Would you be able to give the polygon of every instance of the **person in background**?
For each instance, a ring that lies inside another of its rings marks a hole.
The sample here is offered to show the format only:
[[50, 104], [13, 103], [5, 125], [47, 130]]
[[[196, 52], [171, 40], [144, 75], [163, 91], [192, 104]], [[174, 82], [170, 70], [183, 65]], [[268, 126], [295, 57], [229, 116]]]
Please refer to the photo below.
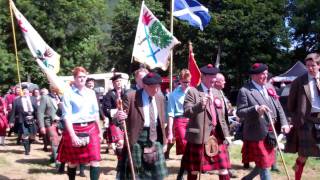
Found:
[[81, 67], [75, 67], [73, 73], [74, 81], [70, 89], [67, 89], [62, 98], [63, 105], [62, 112], [62, 117], [65, 123], [66, 129], [62, 134], [62, 138], [58, 150], [57, 160], [60, 162], [64, 162], [68, 163], [68, 168], [67, 173], [70, 180], [74, 180], [76, 175], [76, 167], [80, 164], [90, 163], [90, 180], [98, 180], [100, 175], [100, 162], [101, 158], [100, 153], [100, 141], [101, 137], [99, 121], [99, 109], [96, 97], [95, 92], [85, 86], [86, 79], [88, 74], [85, 68]]
[[[10, 91], [10, 93], [6, 95], [5, 100], [5, 101], [7, 105], [7, 110], [8, 112], [7, 117], [8, 121], [10, 119], [10, 115], [12, 110], [14, 100], [18, 97], [20, 96], [21, 91], [20, 86], [11, 86]], [[17, 127], [13, 127], [12, 129], [11, 127], [8, 133], [8, 137], [10, 137], [12, 133], [13, 132], [17, 132]], [[18, 136], [17, 141], [18, 146], [20, 143], [21, 135], [20, 138]]]
[[35, 97], [37, 101], [37, 105], [39, 106], [40, 105], [40, 101], [41, 97], [40, 90], [37, 88], [32, 91], [32, 96], [34, 96]]
[[143, 84], [142, 80], [145, 75], [148, 74], [149, 71], [145, 68], [142, 67], [138, 69], [134, 72], [134, 76], [136, 84], [134, 84], [131, 86], [131, 90], [138, 90], [142, 88], [143, 88]]
[[0, 146], [4, 146], [5, 144], [6, 129], [10, 126], [8, 126], [7, 113], [7, 106], [4, 99], [1, 96], [0, 99]]
[[[168, 122], [168, 135], [167, 140], [168, 138], [168, 144], [173, 144], [173, 140], [175, 139], [176, 143], [176, 154], [178, 155], [182, 155], [184, 154], [187, 142], [185, 138], [186, 131], [189, 120], [188, 118], [184, 117], [183, 112], [184, 114], [183, 105], [185, 98], [185, 96], [190, 87], [191, 75], [190, 71], [187, 69], [182, 69], [179, 75], [179, 81], [180, 85], [175, 88], [173, 92], [169, 94], [168, 105], [167, 104]], [[180, 169], [177, 178], [179, 180], [183, 179], [184, 168], [183, 165], [183, 157], [182, 157]]]
[[24, 85], [22, 87], [23, 94], [19, 97], [14, 100], [13, 105], [12, 111], [10, 117], [10, 127], [12, 128], [16, 122], [16, 127], [18, 127], [18, 134], [21, 134], [22, 142], [23, 145], [25, 150], [25, 155], [29, 155], [31, 150], [31, 143], [35, 140], [35, 136], [37, 131], [36, 126], [37, 112], [38, 104], [37, 106], [37, 101], [34, 96], [30, 96], [28, 86]]
[[[291, 114], [291, 121], [293, 126], [287, 138], [287, 142], [285, 147], [285, 151], [291, 153], [298, 153], [294, 168], [295, 174], [295, 179], [300, 180], [302, 175], [303, 170], [308, 157], [320, 157], [320, 80], [319, 82], [320, 74], [319, 72], [320, 68], [320, 53], [311, 53], [306, 56], [305, 61], [306, 67], [308, 72], [299, 77], [292, 82], [290, 91], [288, 99], [288, 110]], [[305, 179], [308, 179], [307, 175]]]
[[280, 122], [281, 126], [283, 132], [288, 133], [290, 129], [288, 125], [286, 117], [275, 90], [272, 84], [267, 83], [268, 71], [268, 66], [261, 63], [254, 63], [249, 70], [249, 73], [251, 77], [251, 81], [243, 86], [238, 93], [237, 102], [237, 114], [240, 119], [243, 120], [243, 136], [242, 159], [243, 163], [255, 162], [256, 166], [249, 174], [241, 179], [247, 180], [252, 179], [259, 174], [261, 179], [266, 180], [271, 180], [271, 175], [269, 169], [275, 160], [275, 148], [277, 145], [275, 137], [272, 131], [272, 127], [271, 123], [275, 124], [276, 122]]
[[108, 140], [109, 138], [109, 143], [114, 144], [115, 144], [115, 149], [114, 149], [119, 159], [123, 148], [124, 140], [124, 134], [122, 130], [117, 126], [113, 123], [114, 115], [116, 114], [117, 110], [117, 102], [119, 99], [122, 100], [126, 92], [122, 87], [122, 82], [121, 78], [122, 78], [121, 74], [113, 74], [115, 75], [109, 79], [111, 80], [113, 85], [113, 89], [112, 89], [106, 93], [106, 94], [103, 98], [103, 111], [105, 116], [110, 120], [109, 125], [109, 135]]

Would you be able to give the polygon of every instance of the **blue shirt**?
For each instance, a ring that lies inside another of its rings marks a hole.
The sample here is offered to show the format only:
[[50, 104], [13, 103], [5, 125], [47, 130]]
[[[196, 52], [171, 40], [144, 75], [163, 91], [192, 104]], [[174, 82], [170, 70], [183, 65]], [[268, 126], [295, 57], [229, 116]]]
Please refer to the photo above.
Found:
[[186, 94], [189, 89], [189, 87], [187, 88], [185, 92], [183, 90], [181, 86], [178, 86], [169, 96], [167, 109], [169, 118], [170, 117], [173, 117], [182, 116], [184, 112], [183, 105], [185, 97]]
[[[149, 108], [150, 104], [149, 97], [148, 93], [144, 90], [142, 92], [143, 111], [144, 115], [144, 127], [150, 127], [150, 119]], [[152, 101], [151, 101], [154, 109], [154, 113], [156, 122], [157, 125], [157, 121], [158, 113], [155, 99], [156, 98], [152, 97]]]
[[71, 121], [71, 123], [82, 123], [86, 122], [95, 121], [99, 116], [99, 110], [96, 95], [94, 91], [90, 89], [86, 88], [84, 88], [80, 93], [79, 89], [74, 86], [72, 86], [69, 90], [65, 92], [62, 98], [63, 106], [62, 113], [62, 117], [66, 120]]

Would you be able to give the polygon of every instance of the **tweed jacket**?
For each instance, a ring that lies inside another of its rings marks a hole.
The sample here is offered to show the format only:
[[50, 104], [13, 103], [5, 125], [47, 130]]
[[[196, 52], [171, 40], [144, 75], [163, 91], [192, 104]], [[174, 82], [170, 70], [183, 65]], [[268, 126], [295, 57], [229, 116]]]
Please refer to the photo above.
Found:
[[[288, 125], [288, 123], [283, 109], [278, 99], [269, 95], [269, 101], [264, 97], [254, 85], [251, 81], [242, 87], [239, 91], [237, 99], [237, 116], [243, 120], [243, 139], [250, 141], [258, 141], [264, 139], [269, 131], [270, 121], [267, 117], [267, 113], [260, 117], [255, 107], [257, 105], [267, 105], [271, 109], [272, 113], [272, 117], [276, 117], [277, 122], [273, 122], [275, 123], [280, 122], [281, 126]], [[274, 93], [275, 91], [274, 87], [271, 84], [267, 84], [264, 86], [268, 89], [272, 89]]]
[[54, 120], [56, 118], [57, 114], [58, 106], [53, 103], [55, 103], [50, 95], [42, 95], [40, 100], [40, 104], [38, 108], [37, 115], [39, 123], [39, 126], [40, 128], [47, 127], [51, 126], [52, 120]]
[[[203, 109], [201, 102], [201, 100], [205, 95], [200, 85], [198, 89], [191, 87], [187, 93], [185, 97], [184, 106], [184, 115], [190, 119], [187, 127], [186, 138], [188, 142], [195, 144], [202, 144], [207, 142], [211, 132], [213, 128], [212, 121], [212, 114], [210, 109], [209, 102]], [[229, 133], [229, 129], [227, 123], [227, 115], [225, 112], [225, 107], [221, 93], [217, 90], [213, 88], [213, 97], [219, 99], [221, 103], [221, 107], [215, 109], [216, 111], [217, 127], [221, 126], [222, 134], [223, 138], [230, 136]], [[204, 132], [204, 137], [202, 136]]]
[[298, 152], [299, 155], [306, 156], [313, 156], [320, 157], [320, 150], [316, 143], [315, 136], [315, 130], [314, 123], [320, 123], [320, 118], [312, 117], [310, 116], [312, 107], [311, 100], [311, 94], [310, 90], [308, 77], [308, 73], [307, 73], [295, 79], [292, 83], [288, 99], [288, 110], [292, 116], [292, 121], [293, 127], [287, 137], [286, 151], [294, 153]]
[[[135, 91], [131, 91], [127, 93], [123, 100], [123, 105], [124, 111], [126, 111], [128, 115], [128, 117], [126, 120], [127, 129], [129, 141], [131, 146], [136, 143], [144, 127], [144, 119], [143, 106], [142, 95], [143, 89], [142, 89]], [[160, 93], [155, 94], [155, 99], [157, 107], [158, 112], [157, 127], [158, 141], [163, 144], [166, 144], [165, 124], [164, 126], [166, 116], [165, 105], [165, 101], [164, 96]]]
[[[14, 122], [23, 123], [25, 119], [25, 113], [23, 109], [22, 101], [21, 96], [17, 98], [16, 98], [13, 103], [13, 108], [10, 115], [10, 123], [16, 123]], [[35, 97], [31, 96], [30, 98], [33, 109], [34, 110], [33, 113], [34, 118], [37, 119], [37, 101]]]

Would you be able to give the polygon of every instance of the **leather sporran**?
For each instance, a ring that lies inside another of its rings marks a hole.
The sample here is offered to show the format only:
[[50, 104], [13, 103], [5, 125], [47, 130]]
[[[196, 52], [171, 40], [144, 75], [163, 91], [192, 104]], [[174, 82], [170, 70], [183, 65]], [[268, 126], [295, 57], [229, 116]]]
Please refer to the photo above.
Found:
[[158, 159], [157, 150], [155, 145], [151, 146], [153, 147], [145, 147], [143, 151], [143, 158], [144, 162], [148, 164], [149, 165], [153, 165]]
[[25, 118], [25, 123], [28, 125], [33, 125], [35, 123], [35, 119], [33, 115], [32, 116], [32, 112], [27, 112]]
[[210, 136], [206, 144], [205, 145], [205, 152], [207, 156], [212, 157], [218, 154], [219, 148], [217, 139], [213, 136]]
[[266, 142], [269, 146], [273, 147], [277, 147], [277, 140], [274, 134], [274, 133], [269, 131], [267, 134], [266, 138]]
[[88, 133], [76, 133], [76, 134], [81, 141], [80, 145], [81, 144], [79, 147], [83, 147], [87, 146], [90, 142], [90, 138]]

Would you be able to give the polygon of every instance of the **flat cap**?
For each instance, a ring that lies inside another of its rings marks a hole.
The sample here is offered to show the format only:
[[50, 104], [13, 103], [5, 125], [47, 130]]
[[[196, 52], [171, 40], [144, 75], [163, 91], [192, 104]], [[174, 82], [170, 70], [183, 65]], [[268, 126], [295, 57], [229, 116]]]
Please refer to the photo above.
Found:
[[255, 63], [250, 67], [249, 72], [249, 74], [258, 74], [263, 72], [268, 69], [268, 66], [266, 64], [260, 63]]
[[149, 72], [142, 80], [144, 84], [148, 85], [152, 85], [159, 84], [161, 83], [162, 79], [160, 75], [154, 72]]
[[209, 64], [200, 68], [201, 73], [205, 74], [206, 75], [217, 75], [215, 74], [219, 73], [219, 69], [215, 67], [211, 64]]
[[115, 74], [109, 79], [112, 81], [118, 80], [118, 79], [122, 78], [121, 74]]

